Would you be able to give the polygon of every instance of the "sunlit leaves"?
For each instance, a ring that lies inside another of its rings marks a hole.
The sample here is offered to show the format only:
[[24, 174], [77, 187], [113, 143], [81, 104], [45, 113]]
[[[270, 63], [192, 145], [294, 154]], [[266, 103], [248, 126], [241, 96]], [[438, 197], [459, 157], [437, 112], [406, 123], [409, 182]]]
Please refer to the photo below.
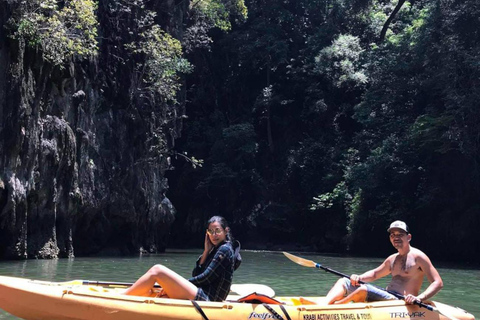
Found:
[[311, 205], [310, 210], [314, 211], [322, 208], [325, 209], [331, 208], [334, 205], [335, 201], [343, 200], [346, 197], [351, 198], [349, 194], [344, 181], [342, 181], [334, 188], [332, 192], [329, 192], [313, 197], [314, 203]]
[[359, 38], [351, 35], [340, 35], [333, 43], [331, 46], [324, 48], [316, 58], [316, 67], [317, 71], [327, 77], [339, 87], [352, 81], [354, 85], [361, 85], [367, 83], [368, 79], [361, 64], [361, 54], [363, 50], [360, 44]]
[[191, 2], [190, 6], [193, 12], [197, 15], [197, 19], [208, 21], [212, 26], [217, 27], [224, 31], [227, 31], [231, 29], [230, 17], [237, 17], [241, 20], [245, 20], [247, 16], [247, 9], [243, 0], [195, 0]]
[[140, 40], [128, 46], [137, 54], [143, 54], [145, 57], [145, 63], [138, 65], [138, 71], [145, 75], [143, 80], [148, 90], [158, 94], [167, 100], [175, 101], [175, 96], [181, 85], [179, 78], [179, 73], [187, 73], [191, 71], [192, 67], [190, 63], [182, 57], [182, 48], [180, 42], [161, 29], [158, 25], [154, 25], [140, 34]]
[[84, 57], [96, 54], [97, 50], [97, 27], [98, 23], [95, 14], [97, 6], [96, 2], [91, 0], [87, 0], [65, 1], [64, 5], [60, 7], [58, 1], [52, 0], [34, 0], [22, 2], [14, 16], [9, 22], [12, 32], [11, 36], [16, 39], [23, 39], [31, 46], [39, 46], [46, 60], [56, 65], [60, 65], [73, 55], [76, 55]]

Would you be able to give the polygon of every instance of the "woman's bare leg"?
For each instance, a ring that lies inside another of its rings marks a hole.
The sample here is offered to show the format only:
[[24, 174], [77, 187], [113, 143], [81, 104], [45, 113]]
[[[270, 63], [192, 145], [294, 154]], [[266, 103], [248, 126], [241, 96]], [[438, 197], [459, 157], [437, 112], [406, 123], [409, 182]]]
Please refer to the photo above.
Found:
[[164, 291], [170, 298], [181, 299], [194, 299], [198, 291], [198, 288], [186, 279], [163, 265], [155, 265], [141, 277], [129, 288], [124, 293], [128, 295], [147, 296], [151, 294], [151, 290], [156, 282], [162, 287]]
[[367, 297], [367, 289], [364, 285], [361, 286], [346, 297], [342, 299], [335, 302], [335, 303], [342, 304], [352, 302], [365, 302]]
[[326, 296], [325, 300], [327, 304], [331, 304], [335, 303], [335, 301], [342, 299], [345, 295], [346, 294], [346, 290], [344, 286], [344, 282], [343, 278], [340, 278], [334, 285], [330, 290]]

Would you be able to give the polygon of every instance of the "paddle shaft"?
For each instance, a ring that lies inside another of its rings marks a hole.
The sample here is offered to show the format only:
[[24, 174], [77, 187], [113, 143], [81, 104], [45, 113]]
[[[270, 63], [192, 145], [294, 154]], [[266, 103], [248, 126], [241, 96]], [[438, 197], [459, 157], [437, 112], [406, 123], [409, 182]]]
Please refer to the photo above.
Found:
[[[129, 287], [133, 285], [133, 283], [122, 282], [118, 282], [100, 281], [96, 281], [82, 280], [82, 285], [88, 285], [107, 286], [120, 286]], [[162, 287], [160, 285], [156, 284], [155, 283], [154, 287], [158, 288]]]
[[[315, 267], [326, 271], [337, 275], [343, 277], [350, 279], [350, 275], [349, 277], [348, 275], [326, 267], [325, 267], [318, 263], [315, 263]], [[387, 292], [393, 295], [399, 299], [404, 300], [405, 296], [396, 292], [392, 291], [390, 291], [381, 287], [376, 286], [372, 284], [368, 284], [369, 285], [379, 289]], [[431, 306], [423, 303], [419, 301], [415, 301], [414, 303], [431, 311], [434, 311], [434, 308]], [[359, 281], [360, 284], [367, 284], [363, 281]]]

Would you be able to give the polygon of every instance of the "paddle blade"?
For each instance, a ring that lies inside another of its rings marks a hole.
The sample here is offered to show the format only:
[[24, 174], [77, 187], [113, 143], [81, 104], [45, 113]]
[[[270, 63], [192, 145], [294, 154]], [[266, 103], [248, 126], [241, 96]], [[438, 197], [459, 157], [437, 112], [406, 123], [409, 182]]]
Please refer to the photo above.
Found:
[[284, 255], [289, 259], [294, 262], [298, 264], [306, 267], [310, 267], [314, 268], [317, 267], [317, 264], [313, 261], [305, 259], [299, 257], [286, 252], [283, 252]]
[[470, 314], [464, 310], [456, 307], [454, 307], [441, 303], [434, 301], [435, 306], [432, 306], [434, 311], [452, 320], [466, 319], [475, 320], [474, 316]]

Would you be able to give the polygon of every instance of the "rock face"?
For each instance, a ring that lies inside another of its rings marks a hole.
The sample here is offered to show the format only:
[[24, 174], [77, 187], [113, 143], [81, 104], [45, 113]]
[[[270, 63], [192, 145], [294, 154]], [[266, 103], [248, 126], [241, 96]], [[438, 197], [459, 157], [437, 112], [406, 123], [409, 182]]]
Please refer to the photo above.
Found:
[[[166, 133], [166, 150], [171, 148], [181, 129], [181, 117], [184, 113], [182, 102], [174, 106], [163, 104], [155, 105], [155, 109], [148, 109], [133, 98], [131, 92], [135, 90], [131, 63], [121, 58], [123, 32], [128, 28], [128, 21], [119, 29], [118, 25], [120, 15], [110, 9], [116, 1], [100, 1], [98, 8], [100, 48], [98, 57], [90, 60], [73, 60], [64, 68], [54, 67], [44, 61], [38, 51], [19, 41], [8, 39], [2, 26], [0, 34], [0, 258], [52, 258], [79, 255], [112, 253], [117, 254], [135, 253], [142, 248], [147, 252], [162, 251], [165, 246], [165, 239], [175, 215], [174, 207], [164, 195], [169, 186], [164, 174], [169, 168], [166, 152], [151, 157], [151, 136], [160, 129]], [[12, 1], [1, 1], [0, 6], [0, 27], [10, 18]], [[182, 15], [182, 5], [172, 9], [177, 24]], [[170, 116], [166, 122], [167, 108]]]

